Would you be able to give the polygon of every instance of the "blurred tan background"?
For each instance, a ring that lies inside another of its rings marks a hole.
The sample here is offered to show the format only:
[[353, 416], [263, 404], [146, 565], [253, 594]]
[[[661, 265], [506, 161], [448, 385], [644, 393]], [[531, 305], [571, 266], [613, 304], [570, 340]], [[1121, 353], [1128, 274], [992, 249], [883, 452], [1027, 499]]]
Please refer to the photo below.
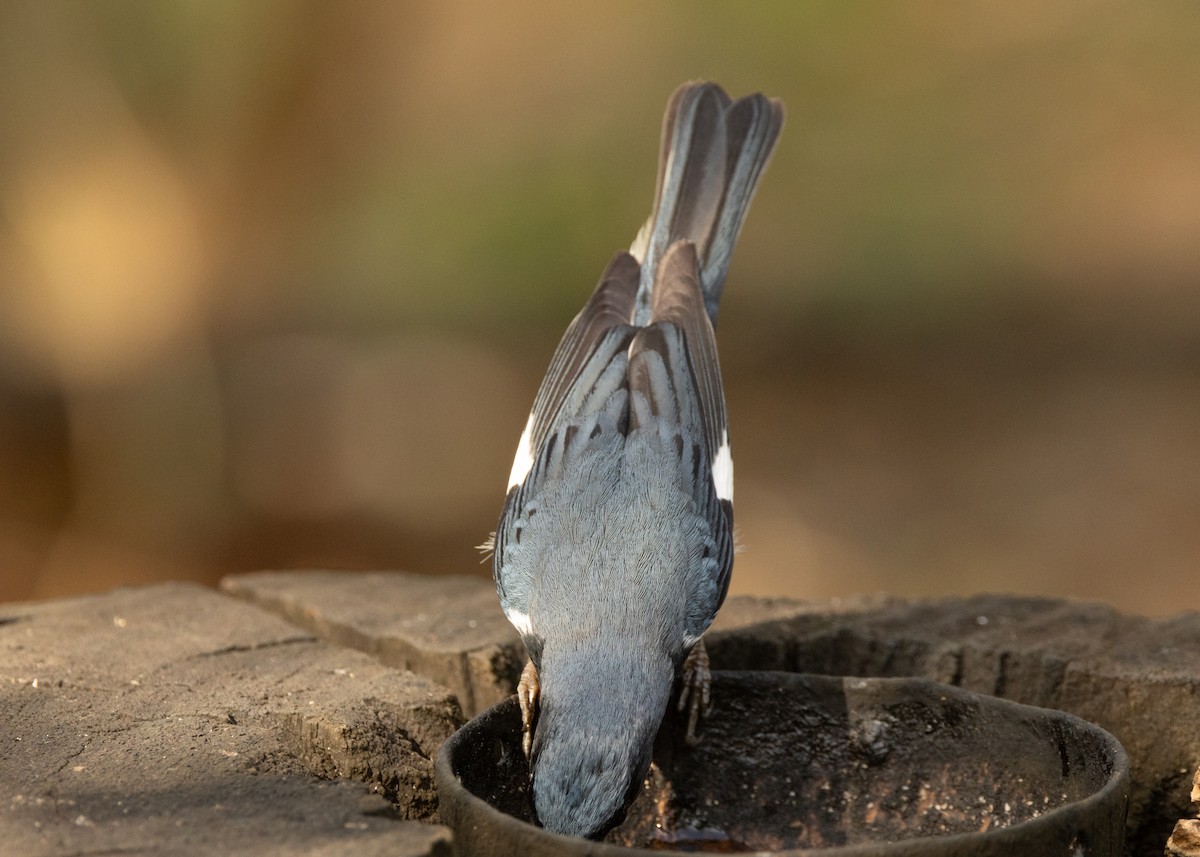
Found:
[[1153, 615], [1200, 607], [1200, 5], [1191, 2], [761, 3], [168, 2], [58, 3], [11, 0], [0, 6], [0, 599], [41, 598], [164, 579], [214, 580], [230, 571], [272, 567], [394, 568], [489, 575], [473, 547], [494, 527], [518, 434], [553, 346], [613, 251], [628, 244], [651, 205], [661, 109], [673, 87], [691, 77], [717, 78], [735, 95], [757, 88], [785, 99], [790, 119], [733, 261], [719, 332], [732, 422], [741, 542], [734, 591], [802, 596], [1008, 592], [1082, 596]]

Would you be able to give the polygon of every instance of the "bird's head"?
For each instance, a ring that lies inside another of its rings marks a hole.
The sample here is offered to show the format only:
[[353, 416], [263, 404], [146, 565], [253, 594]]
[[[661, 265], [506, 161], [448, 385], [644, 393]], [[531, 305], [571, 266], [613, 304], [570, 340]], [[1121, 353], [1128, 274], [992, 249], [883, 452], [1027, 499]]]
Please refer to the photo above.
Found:
[[542, 664], [540, 709], [531, 752], [533, 802], [538, 819], [544, 828], [568, 835], [597, 840], [623, 821], [627, 810], [638, 793], [650, 764], [655, 739], [673, 683], [673, 669], [669, 659], [621, 658], [590, 656], [564, 662], [546, 656]]

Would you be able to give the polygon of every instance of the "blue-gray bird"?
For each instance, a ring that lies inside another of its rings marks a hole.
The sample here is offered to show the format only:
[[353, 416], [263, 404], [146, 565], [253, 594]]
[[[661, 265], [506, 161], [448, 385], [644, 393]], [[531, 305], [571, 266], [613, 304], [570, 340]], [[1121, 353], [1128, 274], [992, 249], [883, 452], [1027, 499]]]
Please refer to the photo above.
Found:
[[567, 330], [551, 361], [518, 446], [501, 518], [494, 539], [494, 574], [503, 610], [522, 636], [530, 656], [519, 689], [536, 816], [544, 828], [571, 835], [598, 839], [623, 819], [649, 768], [652, 748], [676, 681], [681, 678], [680, 707], [690, 706], [689, 738], [708, 702], [707, 660], [701, 639], [727, 594], [733, 558], [733, 469], [713, 326], [730, 257], [752, 196], [783, 124], [783, 105], [758, 93], [733, 102], [718, 85], [689, 82], [675, 91], [666, 108], [654, 211], [627, 252], [619, 252], [609, 264], [592, 296]]

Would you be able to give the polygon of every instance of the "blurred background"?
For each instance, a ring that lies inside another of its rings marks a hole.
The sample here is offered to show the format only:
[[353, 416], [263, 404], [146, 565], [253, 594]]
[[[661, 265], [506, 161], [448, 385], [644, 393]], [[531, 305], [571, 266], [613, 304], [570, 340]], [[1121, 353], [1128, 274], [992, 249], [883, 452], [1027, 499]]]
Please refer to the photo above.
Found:
[[8, 1], [0, 6], [0, 600], [44, 598], [167, 579], [215, 582], [223, 573], [264, 568], [384, 568], [490, 575], [474, 548], [494, 528], [518, 435], [552, 349], [614, 250], [628, 246], [651, 204], [662, 106], [678, 82], [713, 77], [736, 95], [757, 89], [785, 99], [790, 118], [734, 258], [718, 330], [731, 416], [741, 542], [733, 591], [796, 596], [1005, 592], [1078, 596], [1157, 616], [1200, 606], [1200, 8], [1193, 2], [635, 3], [316, 2], [136, 0], [109, 3]]

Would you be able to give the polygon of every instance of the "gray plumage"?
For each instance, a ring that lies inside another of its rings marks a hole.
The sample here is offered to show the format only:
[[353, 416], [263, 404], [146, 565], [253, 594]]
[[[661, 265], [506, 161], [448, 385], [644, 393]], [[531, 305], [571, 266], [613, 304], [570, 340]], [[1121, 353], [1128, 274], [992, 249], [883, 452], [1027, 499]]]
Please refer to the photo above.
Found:
[[560, 832], [597, 838], [620, 820], [646, 774], [653, 742], [683, 659], [709, 626], [726, 594], [732, 562], [732, 472], [723, 395], [713, 327], [729, 258], [748, 204], [782, 124], [782, 105], [757, 93], [733, 103], [715, 83], [684, 84], [668, 102], [654, 210], [630, 252], [617, 254], [559, 344], [539, 391], [517, 455], [495, 542], [494, 571], [502, 606], [522, 635], [540, 680], [540, 708], [533, 735], [531, 760], [535, 809], [543, 826]]

